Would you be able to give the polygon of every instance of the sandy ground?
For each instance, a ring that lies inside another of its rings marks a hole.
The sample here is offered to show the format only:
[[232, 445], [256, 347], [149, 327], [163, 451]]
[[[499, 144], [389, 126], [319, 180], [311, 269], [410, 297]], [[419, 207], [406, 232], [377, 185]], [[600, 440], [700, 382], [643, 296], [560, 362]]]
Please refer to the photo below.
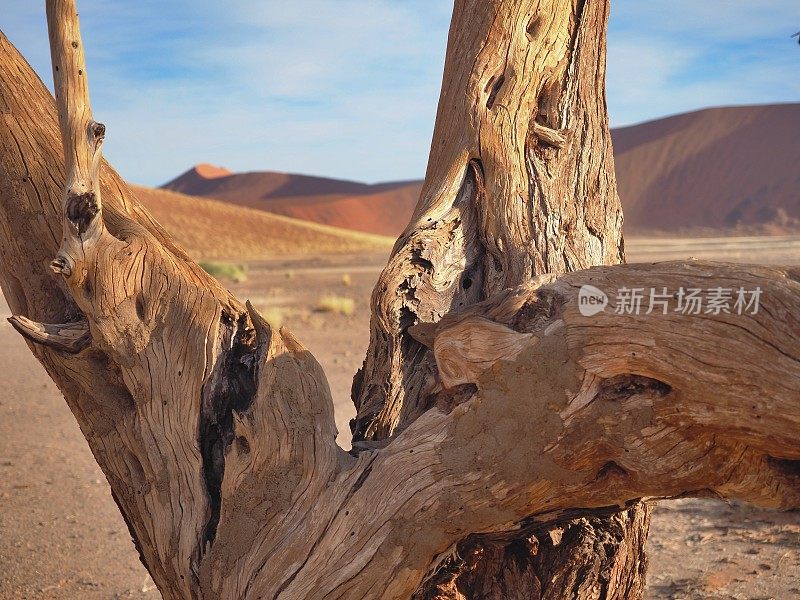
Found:
[[[61, 396], [4, 318], [0, 324], [0, 599], [91, 599], [158, 598], [158, 594], [138, 559], [105, 482]], [[649, 599], [800, 599], [800, 513], [774, 513], [740, 505], [704, 500], [661, 502], [654, 519], [650, 540]], [[381, 255], [273, 259], [249, 265], [248, 281], [231, 286], [240, 298], [247, 298], [269, 315], [281, 318], [318, 358], [329, 375], [343, 444], [353, 412], [349, 399], [350, 382], [363, 357], [368, 338], [368, 298], [385, 257]], [[754, 239], [728, 239], [712, 241], [660, 240], [629, 240], [628, 251], [631, 262], [692, 257], [800, 264], [800, 238]], [[316, 311], [321, 296], [352, 298], [355, 308], [352, 316]], [[8, 316], [8, 309], [0, 299], [0, 316]]]

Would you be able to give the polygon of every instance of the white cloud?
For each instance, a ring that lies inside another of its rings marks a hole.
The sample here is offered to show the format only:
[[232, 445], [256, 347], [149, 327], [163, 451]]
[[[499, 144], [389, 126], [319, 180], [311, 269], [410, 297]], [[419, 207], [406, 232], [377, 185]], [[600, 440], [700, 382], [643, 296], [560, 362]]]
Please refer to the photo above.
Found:
[[651, 35], [672, 40], [676, 47], [682, 45], [736, 43], [766, 37], [773, 37], [786, 39], [800, 27], [800, 3], [790, 0], [656, 0], [646, 2], [640, 0], [612, 0], [612, 25], [620, 32], [627, 33], [646, 32]]
[[705, 0], [662, 0], [647, 2], [639, 0], [612, 0], [612, 15], [609, 39], [608, 84], [609, 108], [613, 125], [624, 125], [673, 113], [718, 105], [799, 101], [800, 83], [795, 75], [800, 64], [800, 52], [790, 39], [790, 34], [800, 28], [800, 4], [794, 0]]

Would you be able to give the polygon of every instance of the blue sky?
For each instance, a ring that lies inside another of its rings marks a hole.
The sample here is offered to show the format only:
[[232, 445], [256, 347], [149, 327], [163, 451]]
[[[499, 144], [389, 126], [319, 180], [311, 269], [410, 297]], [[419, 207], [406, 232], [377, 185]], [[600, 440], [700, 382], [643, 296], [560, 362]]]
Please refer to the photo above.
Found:
[[[129, 181], [159, 185], [197, 162], [208, 162], [239, 171], [271, 169], [371, 181], [418, 178], [424, 174], [438, 96], [452, 1], [438, 0], [78, 0], [95, 116], [108, 126], [105, 155]], [[800, 47], [789, 36], [800, 29], [799, 0], [612, 0], [608, 66], [608, 96], [612, 125], [619, 126], [707, 106], [800, 101]], [[43, 1], [4, 0], [0, 26], [49, 86], [51, 79]]]

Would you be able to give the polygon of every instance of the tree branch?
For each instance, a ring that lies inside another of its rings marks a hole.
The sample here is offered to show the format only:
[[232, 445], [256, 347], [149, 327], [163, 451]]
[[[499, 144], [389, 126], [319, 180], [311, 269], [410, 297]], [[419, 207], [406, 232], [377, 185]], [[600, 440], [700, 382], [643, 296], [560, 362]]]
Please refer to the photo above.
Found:
[[[796, 271], [699, 263], [599, 268], [498, 292], [482, 303], [447, 317], [418, 337], [433, 345], [432, 379], [427, 384], [434, 404], [383, 447], [351, 455], [336, 447], [331, 396], [320, 366], [286, 329], [275, 332], [252, 308], [243, 306], [186, 257], [142, 211], [110, 169], [86, 179], [81, 166], [100, 159], [95, 147], [82, 143], [78, 118], [62, 118], [65, 145], [84, 157], [67, 168], [96, 199], [97, 214], [74, 220], [57, 187], [55, 115], [45, 90], [5, 39], [0, 38], [0, 102], [9, 116], [0, 120], [2, 285], [13, 311], [38, 321], [71, 322], [86, 318], [92, 343], [75, 355], [38, 345], [33, 349], [61, 388], [109, 482], [146, 565], [165, 598], [408, 598], [460, 540], [474, 533], [494, 534], [623, 505], [636, 498], [683, 495], [705, 491], [782, 508], [800, 506], [798, 427], [800, 423], [800, 359], [797, 346], [800, 285]], [[581, 285], [588, 283], [607, 292], [624, 287], [761, 287], [763, 309], [755, 315], [619, 315], [609, 310], [588, 318], [577, 309]], [[43, 270], [61, 225], [74, 242], [62, 243], [72, 263], [62, 273], [68, 295]], [[54, 56], [72, 52], [76, 21], [54, 37]], [[481, 170], [471, 162], [462, 192], [476, 198], [482, 193]], [[76, 19], [73, 2], [53, 2], [47, 14]], [[60, 94], [59, 109], [69, 114], [73, 97]], [[40, 327], [18, 318], [29, 334]]]
[[87, 321], [62, 324], [44, 324], [35, 322], [22, 316], [12, 316], [8, 320], [15, 329], [28, 340], [68, 353], [77, 353], [89, 346], [91, 342], [91, 336]]
[[[358, 415], [351, 423], [355, 444], [379, 441], [406, 427], [433, 405], [457, 403], [464, 390], [455, 390], [448, 399], [432, 390], [437, 368], [432, 355], [410, 330], [415, 324], [437, 320], [544, 273], [561, 272], [624, 261], [622, 211], [617, 193], [605, 97], [605, 47], [609, 0], [456, 0], [449, 35], [442, 87], [428, 166], [419, 202], [373, 292], [370, 342], [362, 368], [354, 379], [352, 393]], [[466, 568], [448, 566], [449, 579], [445, 585], [420, 589], [416, 597], [458, 600], [473, 593], [485, 600], [504, 600], [508, 590], [538, 600], [570, 594], [586, 599], [601, 595], [634, 599], [643, 595], [646, 529], [649, 508], [638, 504], [617, 515], [577, 523], [557, 552], [562, 559], [556, 567], [545, 562], [549, 555], [524, 536], [502, 542], [473, 535], [457, 554], [485, 557]]]
[[[528, 523], [549, 523], [612, 507], [623, 508], [636, 499], [710, 494], [785, 509], [800, 507], [800, 353], [794, 340], [800, 328], [800, 284], [787, 270], [706, 263], [667, 263], [599, 268], [558, 277], [549, 276], [441, 320], [433, 341], [443, 388], [470, 384], [474, 391], [454, 406], [429, 410], [382, 449], [362, 452], [355, 463], [334, 468], [332, 458], [319, 476], [327, 483], [300, 503], [304, 509], [299, 521], [268, 512], [263, 516], [301, 534], [279, 534], [280, 548], [254, 537], [257, 546], [244, 553], [251, 562], [298, 552], [305, 562], [286, 579], [246, 576], [252, 587], [224, 587], [215, 591], [222, 597], [284, 595], [288, 598], [408, 598], [431, 569], [467, 534], [509, 531]], [[616, 314], [613, 307], [593, 317], [580, 314], [579, 291], [587, 283], [606, 291], [627, 288], [761, 288], [763, 301], [757, 314]], [[274, 481], [270, 475], [259, 486], [273, 490]]]
[[75, 2], [67, 0], [47, 0], [46, 7], [55, 93], [58, 103], [58, 111], [67, 175], [62, 205], [64, 218], [62, 245], [51, 266], [54, 271], [67, 277], [72, 276], [78, 263], [83, 259], [103, 233], [102, 207], [99, 174], [101, 147], [105, 134], [105, 126], [92, 120], [84, 52]]

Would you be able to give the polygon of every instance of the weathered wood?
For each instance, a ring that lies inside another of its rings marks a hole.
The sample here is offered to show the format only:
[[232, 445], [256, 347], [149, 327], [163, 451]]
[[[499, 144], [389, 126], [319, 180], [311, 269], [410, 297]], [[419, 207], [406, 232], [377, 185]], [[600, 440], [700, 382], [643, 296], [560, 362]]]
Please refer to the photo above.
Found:
[[43, 324], [32, 321], [23, 316], [13, 316], [7, 320], [22, 335], [33, 342], [54, 348], [69, 353], [77, 353], [89, 346], [91, 339], [88, 323], [84, 321], [62, 324]]
[[[439, 400], [430, 390], [437, 364], [407, 330], [416, 323], [433, 321], [543, 273], [565, 271], [624, 261], [621, 208], [617, 194], [605, 99], [605, 34], [609, 0], [456, 0], [452, 21], [440, 102], [424, 187], [412, 221], [398, 242], [373, 294], [370, 344], [363, 367], [353, 383], [353, 397], [358, 413], [352, 425], [354, 440], [380, 440], [406, 427]], [[490, 599], [502, 600], [516, 593], [525, 598], [562, 598], [567, 589], [536, 578], [535, 573], [551, 574], [550, 580], [569, 580], [577, 598], [636, 598], [643, 592], [647, 514], [627, 514], [577, 523], [561, 548], [561, 556], [583, 557], [586, 562], [564, 561], [561, 575], [541, 562], [553, 557], [537, 551], [549, 537], [546, 533], [532, 546], [524, 535], [503, 540], [473, 537], [456, 554], [484, 557], [442, 573], [451, 589], [420, 590], [419, 597]], [[460, 570], [471, 583], [459, 586], [451, 582]], [[630, 513], [650, 510], [642, 506], [629, 508]]]
[[[61, 389], [108, 481], [144, 562], [165, 598], [406, 599], [419, 592], [492, 597], [522, 593], [554, 598], [566, 588], [585, 598], [602, 588], [613, 597], [637, 593], [642, 579], [636, 553], [618, 552], [625, 545], [641, 548], [648, 514], [639, 510], [616, 512], [640, 498], [710, 493], [779, 508], [800, 507], [800, 358], [796, 338], [800, 331], [800, 276], [794, 270], [699, 263], [598, 268], [562, 276], [547, 276], [506, 291], [493, 257], [481, 269], [481, 292], [463, 307], [412, 319], [437, 323], [401, 332], [423, 360], [426, 396], [387, 441], [351, 455], [336, 446], [331, 395], [319, 364], [287, 330], [273, 331], [251, 306], [241, 304], [184, 255], [138, 205], [113, 171], [101, 163], [92, 127], [68, 114], [78, 106], [88, 115], [81, 60], [59, 56], [80, 49], [74, 1], [49, 0], [48, 14], [65, 21], [50, 27], [65, 92], [58, 97], [65, 146], [77, 153], [62, 173], [55, 109], [45, 89], [3, 36], [0, 41], [0, 284], [35, 353]], [[743, 314], [617, 314], [610, 308], [589, 318], [579, 313], [578, 296], [584, 283], [601, 289], [681, 287], [762, 288], [761, 311]], [[45, 343], [57, 323], [88, 323], [91, 344], [73, 355]], [[485, 172], [470, 159], [461, 196], [486, 198]], [[76, 184], [78, 196], [91, 192], [90, 212], [68, 210]], [[504, 580], [514, 547], [521, 553], [520, 573]], [[54, 279], [47, 263], [59, 252], [65, 260]], [[616, 240], [598, 247], [619, 254]], [[537, 271], [532, 260], [515, 277]], [[624, 581], [608, 586], [609, 572]], [[544, 569], [533, 572], [532, 554]], [[590, 544], [610, 547], [600, 554]], [[99, 173], [82, 165], [101, 164]]]
[[[138, 204], [120, 178], [107, 166], [99, 174], [103, 203], [85, 231], [73, 226], [64, 203], [65, 193], [78, 178], [65, 173], [56, 109], [43, 84], [3, 36], [0, 40], [0, 145], [0, 234], [3, 291], [13, 313], [39, 323], [71, 323], [86, 320], [92, 335], [92, 346], [73, 356], [33, 343], [31, 348], [61, 389], [111, 487], [144, 561], [165, 598], [192, 597], [194, 566], [205, 545], [201, 535], [214, 514], [205, 479], [214, 480], [211, 451], [205, 453], [197, 432], [202, 422], [214, 422], [211, 409], [201, 418], [202, 392], [220, 356], [227, 354], [216, 340], [229, 337], [246, 311], [230, 294], [186, 256]], [[82, 52], [76, 22], [50, 28], [58, 46], [69, 54], [67, 61], [55, 61], [65, 82], [85, 77], [85, 70], [72, 53]], [[83, 177], [81, 185], [96, 192], [90, 165], [97, 155], [87, 140], [86, 129], [67, 118], [71, 147], [83, 155], [73, 163], [90, 166], [88, 184]], [[63, 250], [71, 261], [56, 280], [48, 265]], [[75, 18], [74, 3], [54, 3], [49, 13]], [[222, 315], [231, 315], [232, 323], [222, 322]]]
[[[95, 241], [103, 235], [99, 170], [101, 159], [101, 147], [105, 133], [105, 126], [92, 120], [84, 53], [76, 9], [74, 2], [46, 2], [55, 95], [59, 106], [59, 119], [67, 175], [62, 204], [63, 218], [63, 235], [61, 248], [51, 264], [52, 270], [69, 278], [75, 272], [78, 261], [93, 262], [85, 254], [95, 247]], [[75, 273], [79, 279], [83, 273]]]
[[[429, 322], [545, 273], [568, 271], [622, 261], [622, 212], [616, 190], [613, 159], [605, 102], [605, 30], [609, 1], [586, 3], [570, 0], [456, 0], [451, 28], [442, 90], [427, 173], [421, 197], [411, 222], [400, 238], [374, 292], [371, 340], [363, 371], [354, 384], [354, 398], [359, 412], [353, 424], [356, 439], [382, 437], [405, 425], [426, 409], [426, 378], [436, 366], [406, 331], [417, 322]], [[553, 135], [542, 131], [555, 131], [564, 144], [552, 145]]]
[[[528, 528], [569, 518], [577, 507], [604, 512], [639, 498], [711, 494], [783, 509], [800, 506], [800, 402], [800, 350], [794, 340], [800, 329], [800, 282], [788, 270], [703, 263], [599, 268], [537, 282], [496, 296], [462, 313], [446, 317], [437, 328], [434, 347], [442, 361], [467, 365], [463, 375], [477, 390], [469, 400], [426, 412], [382, 449], [361, 453], [356, 464], [344, 468], [315, 504], [316, 511], [325, 511], [321, 531], [305, 564], [283, 591], [289, 597], [408, 598], [432, 565], [448, 558], [456, 543], [468, 532], [500, 532], [524, 522]], [[578, 309], [578, 289], [588, 282], [604, 290], [640, 287], [734, 288], [762, 289], [761, 310], [756, 314], [617, 314], [612, 310], [587, 318]], [[488, 361], [484, 347], [464, 342], [466, 328], [489, 343]], [[511, 336], [519, 337], [520, 345], [504, 343]], [[266, 587], [259, 592], [268, 595], [276, 588]], [[498, 347], [510, 348], [506, 354], [495, 352]]]

